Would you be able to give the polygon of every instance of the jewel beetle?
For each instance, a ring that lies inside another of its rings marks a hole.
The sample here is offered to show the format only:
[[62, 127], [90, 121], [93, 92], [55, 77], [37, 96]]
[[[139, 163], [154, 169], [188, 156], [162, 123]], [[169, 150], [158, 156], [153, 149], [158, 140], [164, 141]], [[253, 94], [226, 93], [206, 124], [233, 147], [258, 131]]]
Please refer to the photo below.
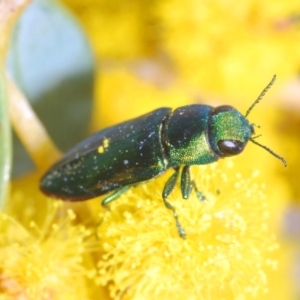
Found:
[[48, 196], [70, 201], [78, 201], [90, 199], [98, 196], [110, 193], [102, 202], [102, 206], [110, 203], [131, 187], [160, 175], [168, 169], [173, 168], [174, 172], [166, 183], [162, 192], [162, 198], [166, 207], [172, 210], [179, 234], [183, 238], [187, 235], [179, 222], [175, 208], [166, 200], [174, 188], [180, 174], [182, 198], [188, 199], [193, 188], [202, 201], [204, 197], [190, 178], [190, 165], [197, 165], [208, 164], [223, 158], [240, 154], [244, 149], [248, 141], [260, 146], [279, 159], [286, 165], [286, 161], [267, 147], [258, 143], [255, 139], [254, 125], [249, 122], [247, 118], [252, 109], [262, 98], [276, 79], [275, 75], [271, 81], [248, 110], [244, 116], [232, 106], [226, 105], [215, 107], [207, 105], [197, 104], [180, 107], [174, 110], [168, 107], [160, 108], [136, 118], [102, 130], [85, 139], [67, 153], [45, 173], [40, 182], [40, 189]]

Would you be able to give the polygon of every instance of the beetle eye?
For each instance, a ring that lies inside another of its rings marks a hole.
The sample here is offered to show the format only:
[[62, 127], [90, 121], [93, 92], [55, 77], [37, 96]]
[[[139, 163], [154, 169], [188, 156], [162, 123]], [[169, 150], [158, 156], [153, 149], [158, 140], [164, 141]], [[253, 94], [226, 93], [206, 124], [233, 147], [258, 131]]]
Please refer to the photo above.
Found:
[[216, 115], [222, 112], [226, 112], [230, 111], [235, 110], [232, 106], [226, 105], [221, 105], [223, 106], [219, 106], [215, 107], [211, 113], [212, 115]]
[[245, 144], [242, 142], [235, 140], [219, 140], [218, 143], [217, 143], [220, 150], [223, 154], [225, 156], [231, 156], [236, 155], [242, 152], [244, 148]]

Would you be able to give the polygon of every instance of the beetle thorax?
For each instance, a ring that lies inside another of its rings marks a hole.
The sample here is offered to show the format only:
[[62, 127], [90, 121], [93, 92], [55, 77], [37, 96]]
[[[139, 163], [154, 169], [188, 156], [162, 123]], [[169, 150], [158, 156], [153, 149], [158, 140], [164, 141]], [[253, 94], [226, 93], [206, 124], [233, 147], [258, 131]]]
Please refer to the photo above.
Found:
[[208, 123], [210, 112], [213, 108], [211, 106], [203, 105], [191, 105], [178, 108], [171, 115], [165, 126], [165, 143], [171, 166], [174, 166], [183, 164], [187, 165], [202, 164], [207, 164], [216, 161], [218, 157], [211, 149], [207, 137]]

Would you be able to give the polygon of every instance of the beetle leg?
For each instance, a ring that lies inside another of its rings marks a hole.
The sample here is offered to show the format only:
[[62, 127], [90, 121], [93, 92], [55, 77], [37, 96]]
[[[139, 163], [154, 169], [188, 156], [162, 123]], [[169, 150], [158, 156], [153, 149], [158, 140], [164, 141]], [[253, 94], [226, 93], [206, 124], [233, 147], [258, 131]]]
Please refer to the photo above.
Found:
[[200, 201], [205, 201], [206, 199], [205, 195], [202, 194], [198, 189], [194, 180], [191, 182], [191, 184], [195, 191], [197, 196]]
[[205, 200], [205, 196], [199, 191], [194, 180], [191, 181], [190, 174], [190, 167], [189, 165], [185, 165], [182, 170], [181, 177], [181, 190], [183, 199], [188, 199], [192, 190], [193, 189], [194, 189], [199, 200], [203, 201]]
[[163, 197], [163, 199], [165, 199], [170, 195], [174, 188], [177, 180], [178, 178], [179, 173], [180, 169], [179, 167], [174, 167], [175, 171], [170, 178], [169, 178], [164, 187], [162, 195]]
[[103, 208], [104, 207], [109, 203], [113, 201], [123, 194], [125, 192], [132, 186], [130, 185], [126, 186], [125, 186], [118, 189], [111, 194], [103, 200], [101, 204], [102, 204]]
[[185, 165], [182, 170], [181, 175], [181, 186], [182, 198], [184, 199], [188, 199], [192, 190], [193, 186], [191, 182], [190, 175], [190, 167], [189, 165]]
[[183, 238], [187, 237], [186, 236], [186, 234], [180, 223], [178, 219], [178, 216], [174, 207], [167, 201], [167, 197], [170, 195], [174, 188], [179, 175], [180, 168], [178, 167], [176, 167], [174, 172], [165, 185], [162, 195], [165, 206], [169, 209], [172, 210], [174, 218], [175, 218], [176, 226], [178, 230], [179, 235]]

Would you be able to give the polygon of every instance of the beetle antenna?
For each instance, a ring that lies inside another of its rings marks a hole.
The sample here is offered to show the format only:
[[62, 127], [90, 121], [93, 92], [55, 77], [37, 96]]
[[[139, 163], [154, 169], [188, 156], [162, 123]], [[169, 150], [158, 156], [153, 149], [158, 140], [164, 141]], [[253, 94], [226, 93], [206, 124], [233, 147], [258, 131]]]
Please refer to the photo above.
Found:
[[245, 115], [246, 118], [257, 103], [258, 104], [262, 98], [263, 98], [266, 93], [274, 83], [276, 79], [276, 75], [275, 74], [270, 82], [264, 89], [259, 96], [251, 106], [250, 106]]
[[259, 134], [255, 136], [250, 137], [252, 138], [250, 139], [256, 139], [262, 136], [263, 135]]
[[251, 125], [255, 126], [254, 127], [260, 128], [262, 127], [258, 124], [252, 123]]
[[264, 149], [277, 158], [282, 161], [283, 164], [286, 168], [287, 166], [287, 164], [285, 159], [277, 154], [269, 148], [259, 143], [252, 138], [250, 138], [250, 141], [255, 144]]

